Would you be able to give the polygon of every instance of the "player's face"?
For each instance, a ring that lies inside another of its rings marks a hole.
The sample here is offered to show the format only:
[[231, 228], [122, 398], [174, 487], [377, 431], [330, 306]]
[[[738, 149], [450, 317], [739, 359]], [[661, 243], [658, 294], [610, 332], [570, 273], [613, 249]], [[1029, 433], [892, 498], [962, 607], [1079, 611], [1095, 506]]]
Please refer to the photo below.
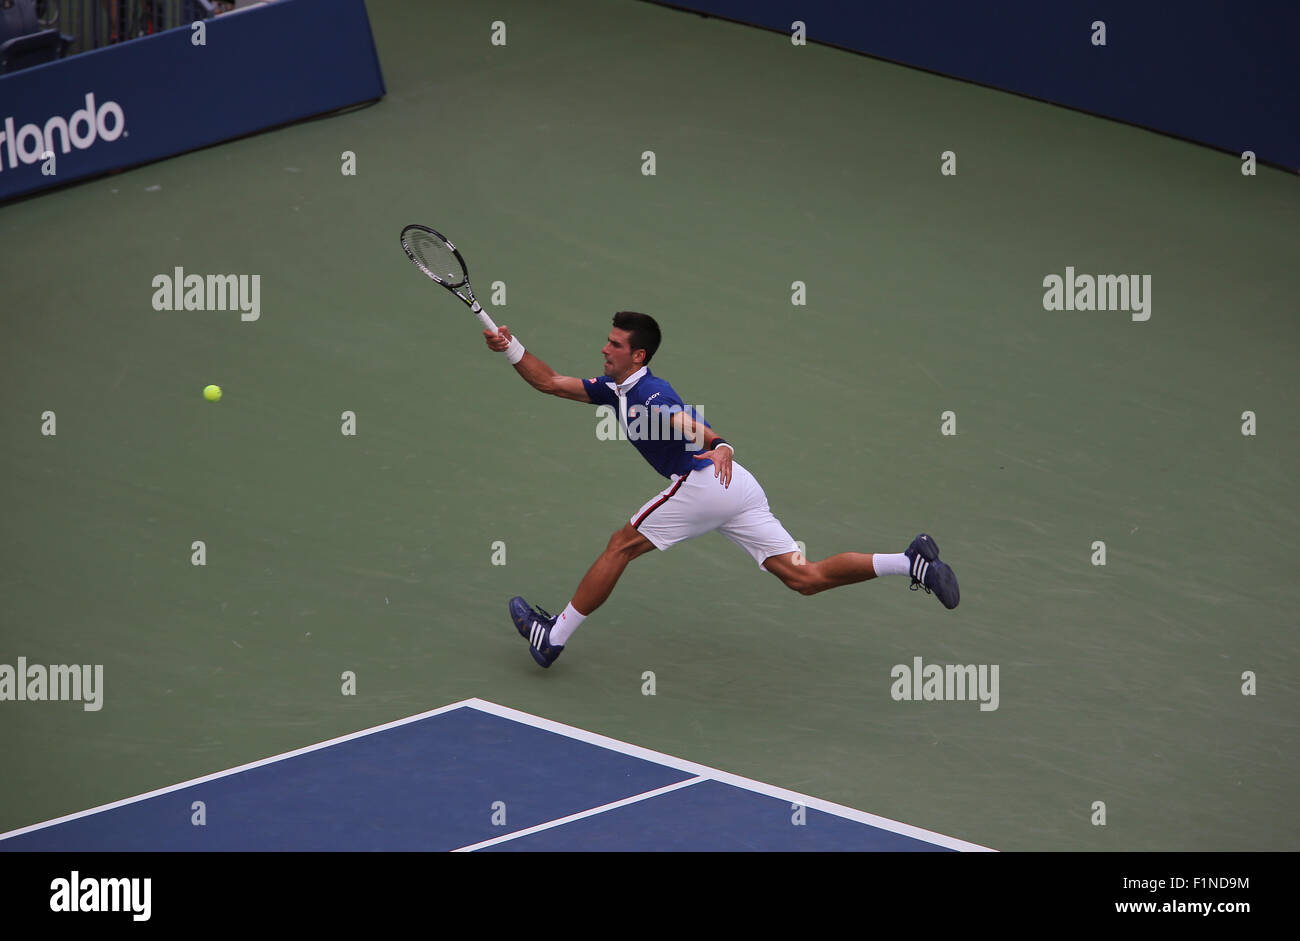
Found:
[[620, 382], [626, 378], [641, 367], [639, 360], [644, 358], [644, 351], [638, 350], [635, 358], [630, 347], [631, 332], [618, 328], [612, 328], [602, 351], [605, 359], [605, 374]]

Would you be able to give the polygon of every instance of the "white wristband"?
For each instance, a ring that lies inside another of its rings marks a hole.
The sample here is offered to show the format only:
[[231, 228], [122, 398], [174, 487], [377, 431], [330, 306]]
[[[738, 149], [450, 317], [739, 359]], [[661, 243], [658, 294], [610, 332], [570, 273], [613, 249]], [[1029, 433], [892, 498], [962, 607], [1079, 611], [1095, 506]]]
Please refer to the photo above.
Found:
[[523, 357], [526, 351], [524, 347], [517, 338], [512, 337], [508, 347], [503, 352], [509, 362], [513, 365], [517, 364]]
[[732, 445], [725, 441], [715, 445], [714, 449], [721, 447], [726, 447], [732, 450], [734, 455], [735, 448]]

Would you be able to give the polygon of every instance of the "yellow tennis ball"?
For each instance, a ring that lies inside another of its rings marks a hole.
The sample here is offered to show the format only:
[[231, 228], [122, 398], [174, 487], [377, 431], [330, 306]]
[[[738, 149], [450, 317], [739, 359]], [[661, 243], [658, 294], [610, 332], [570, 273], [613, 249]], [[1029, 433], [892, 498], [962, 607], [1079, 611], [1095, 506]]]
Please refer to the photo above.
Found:
[[214, 402], [219, 401], [222, 395], [222, 391], [220, 387], [216, 385], [207, 385], [203, 391], [204, 397], [208, 400]]

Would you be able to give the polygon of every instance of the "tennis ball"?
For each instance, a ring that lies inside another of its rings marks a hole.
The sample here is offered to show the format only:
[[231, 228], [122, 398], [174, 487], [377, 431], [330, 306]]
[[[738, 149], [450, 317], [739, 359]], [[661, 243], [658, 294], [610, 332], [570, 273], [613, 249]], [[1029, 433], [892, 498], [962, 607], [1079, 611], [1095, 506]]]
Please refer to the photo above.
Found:
[[203, 391], [204, 397], [208, 400], [214, 402], [219, 401], [222, 395], [222, 391], [220, 387], [216, 385], [207, 385]]

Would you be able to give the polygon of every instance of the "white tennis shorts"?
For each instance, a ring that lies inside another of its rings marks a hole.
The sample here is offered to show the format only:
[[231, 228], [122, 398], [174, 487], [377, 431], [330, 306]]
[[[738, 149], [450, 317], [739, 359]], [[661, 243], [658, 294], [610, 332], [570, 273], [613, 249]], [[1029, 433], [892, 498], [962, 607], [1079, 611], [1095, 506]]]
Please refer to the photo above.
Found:
[[629, 522], [659, 550], [665, 550], [675, 544], [716, 530], [750, 554], [759, 566], [771, 556], [799, 550], [791, 536], [771, 512], [763, 488], [752, 474], [733, 460], [731, 485], [725, 489], [712, 464], [678, 478], [660, 493], [644, 504]]

